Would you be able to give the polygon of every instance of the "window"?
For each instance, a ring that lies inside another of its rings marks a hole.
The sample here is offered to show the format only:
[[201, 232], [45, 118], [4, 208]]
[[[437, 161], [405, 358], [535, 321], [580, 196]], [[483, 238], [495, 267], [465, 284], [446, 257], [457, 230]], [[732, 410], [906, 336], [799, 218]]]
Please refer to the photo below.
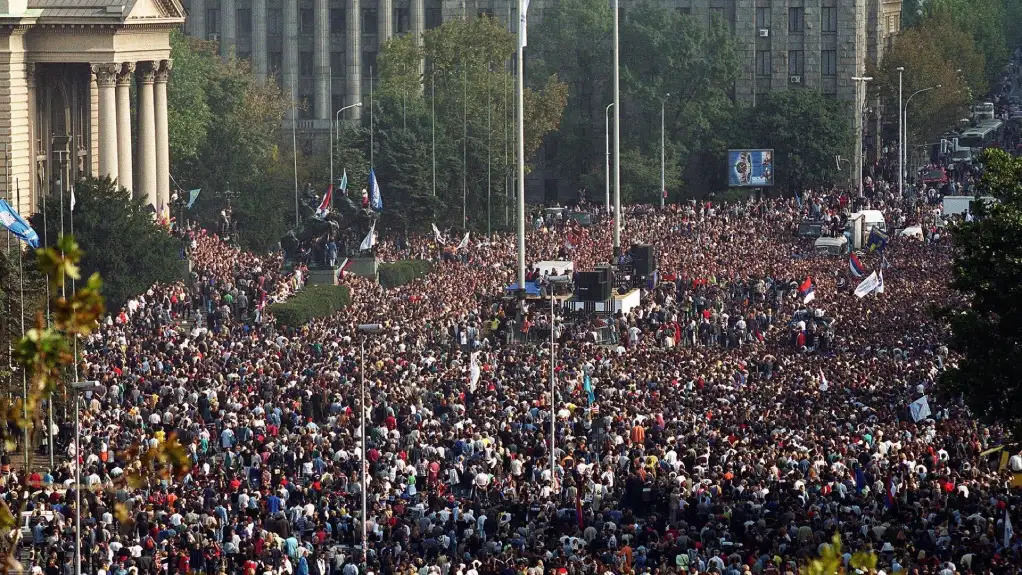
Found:
[[822, 76], [837, 76], [837, 50], [824, 50], [821, 54], [821, 60]]
[[283, 56], [282, 52], [268, 52], [267, 56], [268, 60], [268, 67], [271, 74], [278, 76], [283, 67]]
[[395, 8], [394, 12], [395, 32], [401, 34], [410, 31], [410, 18], [409, 9], [405, 8]]
[[331, 75], [335, 80], [346, 77], [346, 68], [344, 58], [344, 52], [340, 51], [333, 51], [330, 55]]
[[313, 76], [313, 71], [314, 67], [313, 62], [313, 53], [311, 52], [303, 51], [299, 53], [299, 63], [300, 75], [304, 77]]
[[346, 26], [345, 9], [341, 8], [332, 8], [329, 15], [330, 21], [330, 34], [338, 35], [346, 33]]
[[790, 50], [788, 53], [788, 69], [789, 75], [802, 75], [804, 71], [804, 52], [801, 50]]
[[755, 58], [756, 74], [760, 76], [769, 76], [772, 72], [772, 54], [770, 50], [761, 50], [756, 51]]
[[687, 7], [681, 7], [676, 10], [681, 14], [687, 16], [691, 15], [691, 8]]
[[789, 24], [788, 29], [789, 33], [804, 33], [804, 9], [801, 7], [793, 7], [789, 9]]
[[243, 51], [238, 51], [237, 56], [239, 60], [250, 60], [251, 58], [251, 52]]
[[279, 36], [283, 34], [283, 14], [281, 9], [267, 9], [267, 31], [269, 35], [275, 36]]
[[297, 110], [299, 119], [312, 119], [312, 97], [308, 94], [301, 94], [298, 98], [298, 103]]
[[206, 12], [206, 38], [211, 40], [213, 36], [219, 36], [220, 32], [220, 9], [208, 9]]
[[236, 13], [237, 29], [240, 34], [250, 35], [252, 32], [252, 24], [251, 9], [242, 8], [237, 10]]
[[710, 19], [709, 21], [711, 25], [715, 22], [724, 22], [724, 7], [710, 7]]
[[299, 12], [299, 32], [312, 33], [314, 32], [314, 11], [310, 9], [301, 9]]
[[378, 74], [376, 63], [377, 56], [375, 52], [364, 52], [362, 55], [362, 72], [363, 82], [366, 83], [366, 79], [373, 77]]
[[835, 7], [822, 7], [822, 17], [821, 28], [823, 33], [837, 33], [837, 13], [838, 9]]
[[492, 10], [487, 8], [482, 9], [478, 10], [477, 17], [480, 18], [486, 17], [491, 18], [493, 17]]
[[378, 18], [376, 10], [362, 10], [362, 34], [372, 34], [374, 35], [378, 33]]
[[758, 7], [756, 10], [756, 29], [769, 29], [771, 26], [771, 8], [767, 7]]

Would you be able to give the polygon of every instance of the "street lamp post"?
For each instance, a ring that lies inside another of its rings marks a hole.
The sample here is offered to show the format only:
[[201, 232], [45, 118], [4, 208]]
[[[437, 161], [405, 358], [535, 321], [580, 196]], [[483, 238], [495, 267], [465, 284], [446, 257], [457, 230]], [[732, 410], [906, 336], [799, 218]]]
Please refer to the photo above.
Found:
[[555, 340], [555, 299], [551, 293], [550, 302], [550, 349], [551, 353], [550, 362], [550, 408], [551, 412], [550, 425], [550, 444], [551, 448], [550, 457], [551, 483], [552, 491], [556, 492], [557, 479], [555, 446], [556, 434], [556, 378], [555, 371], [556, 367]]
[[334, 123], [331, 124], [331, 137], [330, 160], [330, 183], [332, 186], [335, 182], [334, 167], [334, 155], [336, 144], [336, 139], [339, 139], [340, 126], [339, 121], [340, 114], [349, 109], [362, 106], [361, 102], [346, 106], [345, 106], [336, 111]]
[[613, 88], [614, 122], [614, 206], [613, 253], [616, 265], [616, 260], [621, 254], [620, 238], [622, 218], [620, 200], [620, 99], [619, 50], [619, 0], [614, 0], [613, 5], [614, 12], [613, 27]]
[[865, 94], [865, 83], [873, 80], [872, 77], [852, 77], [852, 80], [856, 82], [855, 125], [856, 123], [856, 150], [855, 150], [858, 197], [863, 197], [863, 156], [862, 152], [863, 138], [862, 134], [863, 130], [862, 119]]
[[[361, 493], [362, 524], [361, 529], [363, 560], [363, 568], [368, 569], [367, 526], [368, 522], [367, 503], [368, 479], [367, 440], [368, 427], [367, 422], [367, 413], [365, 379], [365, 340], [363, 339], [360, 345], [360, 413], [361, 441], [361, 452], [360, 463], [362, 468], [360, 481], [362, 486]], [[357, 327], [358, 332], [367, 335], [375, 335], [381, 333], [384, 329], [383, 324], [362, 324]]]
[[665, 204], [665, 195], [666, 191], [665, 178], [665, 100], [670, 97], [670, 93], [667, 93], [661, 103], [661, 159], [660, 196], [660, 207], [663, 208]]
[[610, 131], [609, 114], [610, 108], [614, 106], [613, 101], [605, 108], [605, 196], [605, 210], [608, 215], [611, 210], [611, 198], [610, 175]]
[[904, 117], [902, 112], [903, 108], [902, 102], [903, 92], [903, 83], [902, 83], [904, 68], [899, 66], [897, 69], [899, 77], [899, 121], [898, 125], [899, 129], [899, 147], [898, 151], [899, 155], [898, 163], [899, 171], [898, 187], [899, 191], [899, 196], [903, 198], [904, 174], [904, 130], [903, 121]]
[[905, 102], [902, 112], [903, 137], [904, 143], [902, 151], [905, 158], [905, 163], [907, 163], [907, 152], [908, 148], [907, 133], [907, 112], [910, 103], [914, 97], [922, 93], [941, 88], [942, 84], [937, 84], [937, 85], [915, 91], [909, 97]]
[[80, 395], [91, 392], [100, 397], [105, 396], [106, 388], [97, 381], [77, 381], [70, 384], [75, 400], [75, 521], [75, 575], [81, 575], [81, 509], [81, 464], [84, 459], [80, 442]]

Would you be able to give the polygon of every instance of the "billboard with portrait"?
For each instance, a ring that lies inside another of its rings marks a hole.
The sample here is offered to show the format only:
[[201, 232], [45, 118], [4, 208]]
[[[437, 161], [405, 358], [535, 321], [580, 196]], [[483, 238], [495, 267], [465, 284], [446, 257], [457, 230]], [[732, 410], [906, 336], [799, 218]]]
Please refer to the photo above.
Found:
[[773, 186], [774, 180], [773, 150], [750, 149], [728, 150], [728, 179], [730, 187], [760, 187]]

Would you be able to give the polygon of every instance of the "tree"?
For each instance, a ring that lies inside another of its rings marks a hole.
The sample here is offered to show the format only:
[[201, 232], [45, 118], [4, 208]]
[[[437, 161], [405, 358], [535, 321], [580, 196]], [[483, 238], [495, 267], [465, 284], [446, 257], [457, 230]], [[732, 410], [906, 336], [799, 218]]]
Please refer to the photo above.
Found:
[[[660, 195], [660, 156], [658, 152], [654, 155], [647, 155], [637, 148], [630, 148], [621, 152], [621, 203], [658, 203]], [[677, 165], [673, 150], [670, 150], [665, 163], [667, 167], [665, 171], [665, 186], [667, 190], [677, 189], [681, 183], [681, 175]]]
[[[133, 199], [125, 189], [117, 186], [108, 178], [99, 179], [89, 178], [76, 183], [75, 190], [74, 231], [82, 247], [90, 255], [82, 261], [82, 268], [87, 275], [97, 273], [109, 279], [102, 288], [105, 297], [116, 310], [130, 299], [146, 291], [155, 283], [165, 283], [183, 279], [182, 243], [153, 221], [151, 208], [141, 199]], [[33, 215], [29, 221], [37, 231], [45, 245], [56, 245], [62, 230], [58, 222], [65, 221], [65, 228], [69, 230], [71, 219], [70, 201], [61, 202], [50, 199], [43, 211]], [[35, 264], [32, 253], [26, 259], [26, 266]], [[44, 217], [49, 222], [44, 227]]]
[[957, 224], [952, 235], [954, 245], [953, 278], [952, 285], [966, 300], [964, 305], [942, 309], [938, 316], [949, 323], [951, 330], [950, 348], [959, 355], [957, 363], [950, 363], [940, 382], [943, 393], [962, 397], [974, 415], [983, 422], [1002, 424], [1010, 430], [1016, 439], [1022, 437], [1022, 396], [1019, 379], [1015, 375], [1022, 356], [1022, 274], [1022, 180], [1022, 160], [998, 149], [987, 149], [983, 157], [985, 169], [981, 189], [997, 200], [991, 206], [979, 201], [973, 204], [974, 221]]
[[853, 131], [848, 112], [849, 103], [826, 97], [816, 91], [793, 89], [772, 92], [759, 102], [756, 107], [743, 110], [744, 115], [737, 124], [736, 147], [774, 149], [775, 185], [780, 189], [799, 190], [832, 184], [839, 179], [835, 157], [840, 154], [847, 157], [854, 146]]
[[[976, 47], [983, 57], [985, 65], [974, 71], [982, 73], [987, 81], [995, 82], [1010, 54], [1006, 38], [1006, 31], [1017, 24], [1006, 22], [1006, 11], [1005, 6], [1014, 3], [1003, 0], [929, 0], [924, 4], [923, 11], [925, 16], [922, 21], [923, 27], [930, 21], [936, 21], [947, 25], [947, 30], [954, 30], [972, 38]], [[934, 39], [944, 43], [945, 38], [937, 35]]]

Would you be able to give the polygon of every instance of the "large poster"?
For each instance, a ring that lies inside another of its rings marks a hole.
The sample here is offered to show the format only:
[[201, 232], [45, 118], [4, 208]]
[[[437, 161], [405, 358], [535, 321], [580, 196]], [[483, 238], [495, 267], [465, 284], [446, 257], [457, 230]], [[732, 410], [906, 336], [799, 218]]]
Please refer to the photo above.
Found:
[[774, 182], [773, 150], [728, 150], [728, 178], [730, 187], [758, 187], [773, 186]]

